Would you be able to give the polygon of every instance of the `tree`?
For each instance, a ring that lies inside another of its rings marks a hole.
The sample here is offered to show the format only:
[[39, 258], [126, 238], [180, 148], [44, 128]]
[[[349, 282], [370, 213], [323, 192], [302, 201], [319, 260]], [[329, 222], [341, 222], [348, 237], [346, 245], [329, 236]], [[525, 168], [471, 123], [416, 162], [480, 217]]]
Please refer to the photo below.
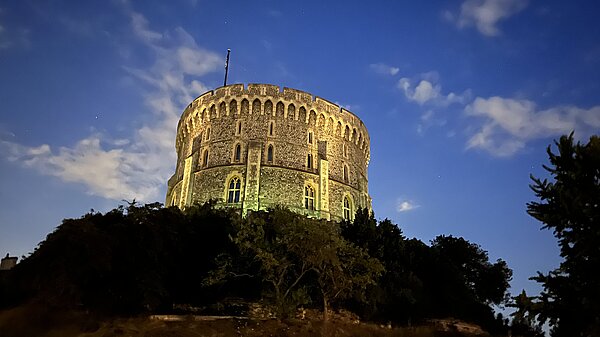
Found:
[[498, 259], [493, 265], [489, 260], [488, 254], [479, 245], [471, 243], [463, 238], [459, 237], [447, 236], [442, 235], [435, 238], [432, 242], [432, 247], [439, 252], [439, 256], [449, 261], [455, 269], [455, 273], [458, 277], [462, 278], [464, 283], [472, 292], [476, 301], [486, 304], [502, 304], [508, 300], [508, 293], [509, 283], [512, 277], [512, 271], [508, 266], [505, 261]]
[[322, 226], [311, 228], [314, 232], [313, 243], [317, 249], [306, 260], [317, 275], [317, 284], [322, 296], [323, 310], [323, 320], [327, 321], [331, 301], [347, 298], [354, 295], [362, 296], [368, 285], [374, 284], [376, 280], [384, 270], [383, 266], [377, 259], [370, 257], [366, 251], [345, 240], [339, 233], [339, 229], [331, 223], [327, 223], [327, 226]]
[[[267, 285], [274, 300], [279, 316], [287, 316], [300, 304], [306, 303], [306, 297], [300, 283], [311, 269], [306, 259], [308, 255], [313, 254], [318, 248], [313, 244], [311, 236], [312, 232], [309, 228], [311, 221], [299, 217], [283, 209], [273, 209], [269, 213], [255, 212], [250, 214], [240, 228], [234, 241], [238, 246], [242, 254], [251, 257], [254, 263], [258, 264], [259, 276]], [[229, 275], [242, 274], [241, 272], [229, 272]]]
[[[298, 305], [307, 303], [309, 299], [309, 288], [315, 288], [319, 291], [323, 301], [324, 319], [328, 317], [328, 311], [331, 301], [359, 293], [369, 284], [373, 282], [382, 268], [377, 260], [369, 257], [365, 251], [351, 244], [341, 237], [337, 223], [307, 218], [282, 208], [276, 208], [265, 212], [253, 212], [244, 220], [234, 240], [239, 248], [241, 256], [234, 259], [230, 258], [220, 265], [211, 276], [210, 282], [221, 281], [235, 276], [253, 274], [265, 283], [267, 292], [273, 299], [279, 315], [284, 317], [292, 313]], [[234, 260], [250, 261], [252, 265], [242, 266]]]
[[539, 201], [534, 201], [527, 204], [529, 215], [543, 223], [542, 229], [551, 229], [558, 242], [563, 260], [558, 268], [546, 274], [539, 273], [532, 279], [542, 284], [543, 290], [539, 298], [534, 299], [536, 305], [522, 310], [528, 310], [542, 322], [549, 321], [552, 327], [551, 332], [552, 336], [600, 336], [600, 277], [598, 272], [600, 264], [600, 137], [592, 136], [587, 144], [575, 143], [572, 134], [554, 142], [559, 152], [554, 153], [550, 145], [547, 149], [550, 165], [544, 167], [551, 177], [551, 181], [530, 176], [533, 182], [530, 186]]

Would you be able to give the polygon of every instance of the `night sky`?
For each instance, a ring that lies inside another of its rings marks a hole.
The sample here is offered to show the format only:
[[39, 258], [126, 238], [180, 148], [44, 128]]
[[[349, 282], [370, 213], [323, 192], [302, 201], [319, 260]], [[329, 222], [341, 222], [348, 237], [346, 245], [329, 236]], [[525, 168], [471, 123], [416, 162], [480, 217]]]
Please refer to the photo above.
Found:
[[232, 48], [228, 83], [268, 83], [306, 91], [342, 105], [362, 118], [371, 135], [369, 186], [377, 219], [391, 218], [409, 238], [415, 237], [427, 243], [440, 233], [461, 236], [487, 249], [491, 259], [504, 258], [515, 272], [511, 291], [536, 293], [540, 288], [527, 277], [556, 268], [560, 260], [555, 238], [526, 213], [526, 202], [534, 200], [528, 175], [547, 176], [541, 165], [547, 163], [546, 147], [559, 137], [572, 131], [580, 141], [600, 131], [600, 3], [593, 1], [462, 0], [458, 1], [210, 1], [21, 1], [0, 1], [0, 247], [0, 254], [26, 255], [66, 217], [78, 217], [92, 209], [104, 212], [129, 200], [164, 202], [167, 179], [173, 174], [176, 161], [175, 132], [180, 113], [197, 95], [222, 85], [226, 50]]

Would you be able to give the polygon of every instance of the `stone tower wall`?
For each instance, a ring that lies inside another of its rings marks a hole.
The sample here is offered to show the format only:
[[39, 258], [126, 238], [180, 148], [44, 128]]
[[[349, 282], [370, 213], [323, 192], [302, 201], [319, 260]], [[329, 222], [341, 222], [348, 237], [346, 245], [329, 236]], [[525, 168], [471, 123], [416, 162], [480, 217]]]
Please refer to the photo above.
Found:
[[[178, 156], [176, 171], [168, 183], [166, 204], [184, 207], [194, 202], [203, 202], [217, 198], [218, 205], [238, 207], [245, 211], [264, 209], [280, 204], [300, 213], [330, 219], [341, 219], [343, 215], [342, 205], [344, 196], [350, 199], [353, 214], [357, 207], [370, 208], [371, 202], [368, 192], [368, 180], [367, 171], [370, 155], [370, 140], [366, 127], [356, 115], [330, 102], [302, 91], [265, 84], [235, 84], [210, 91], [196, 98], [184, 111], [177, 128], [176, 149]], [[227, 185], [232, 177], [237, 177], [242, 181], [240, 203], [227, 203]], [[304, 189], [308, 184], [315, 190], [315, 210], [307, 210], [304, 206]], [[266, 154], [270, 145], [273, 149], [273, 160], [269, 161]], [[241, 149], [240, 158], [236, 161], [235, 152], [237, 144]], [[308, 154], [312, 154], [312, 165], [308, 165]], [[344, 166], [348, 173], [344, 177]]]

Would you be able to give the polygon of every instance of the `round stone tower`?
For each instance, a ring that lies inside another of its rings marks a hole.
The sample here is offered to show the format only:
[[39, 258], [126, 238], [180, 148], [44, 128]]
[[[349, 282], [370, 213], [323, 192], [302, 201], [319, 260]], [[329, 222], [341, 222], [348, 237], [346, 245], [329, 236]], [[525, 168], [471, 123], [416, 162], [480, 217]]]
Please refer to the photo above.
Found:
[[369, 195], [367, 170], [370, 156], [370, 140], [366, 127], [356, 115], [335, 104], [302, 91], [265, 84], [235, 84], [218, 88], [203, 94], [190, 103], [184, 111], [177, 128], [176, 149], [178, 156], [176, 171], [169, 181], [165, 205], [175, 205], [182, 208], [193, 203], [216, 199], [218, 206], [239, 208], [245, 215], [248, 210], [263, 210], [280, 204], [293, 211], [309, 216], [334, 220], [351, 219], [358, 207], [371, 209], [371, 199]]

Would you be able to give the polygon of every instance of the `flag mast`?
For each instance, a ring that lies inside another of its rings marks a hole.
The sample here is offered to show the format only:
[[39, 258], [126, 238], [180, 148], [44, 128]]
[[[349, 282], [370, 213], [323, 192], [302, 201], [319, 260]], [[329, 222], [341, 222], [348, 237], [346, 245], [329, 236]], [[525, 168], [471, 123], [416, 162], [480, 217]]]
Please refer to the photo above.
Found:
[[227, 49], [227, 54], [225, 67], [225, 71], [224, 86], [226, 86], [227, 85], [228, 69], [230, 53], [231, 49]]

